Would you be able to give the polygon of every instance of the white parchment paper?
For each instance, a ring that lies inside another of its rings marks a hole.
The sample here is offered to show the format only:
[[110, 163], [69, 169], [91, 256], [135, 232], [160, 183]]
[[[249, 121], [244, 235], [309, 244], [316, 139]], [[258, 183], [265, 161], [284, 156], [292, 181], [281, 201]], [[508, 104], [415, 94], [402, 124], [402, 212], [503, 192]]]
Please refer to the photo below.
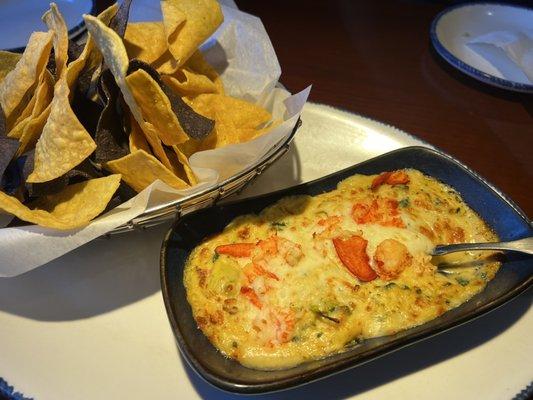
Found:
[[[97, 219], [84, 228], [68, 231], [60, 231], [34, 226], [17, 227], [0, 229], [0, 277], [16, 276], [51, 261], [104, 234], [140, 215], [148, 208], [158, 205], [164, 205], [177, 198], [185, 198], [209, 187], [216, 187], [219, 182], [245, 169], [261, 159], [268, 151], [291, 133], [307, 99], [310, 87], [293, 96], [277, 86], [281, 71], [276, 55], [263, 25], [259, 19], [231, 7], [222, 6], [225, 22], [201, 48], [206, 58], [220, 72], [227, 94], [260, 104], [272, 112], [274, 119], [280, 119], [284, 122], [264, 135], [249, 142], [197, 153], [191, 157], [190, 163], [200, 182], [197, 186], [186, 190], [175, 190], [158, 180], [132, 199]], [[137, 15], [132, 20], [143, 20]], [[148, 16], [147, 20], [154, 20]]]

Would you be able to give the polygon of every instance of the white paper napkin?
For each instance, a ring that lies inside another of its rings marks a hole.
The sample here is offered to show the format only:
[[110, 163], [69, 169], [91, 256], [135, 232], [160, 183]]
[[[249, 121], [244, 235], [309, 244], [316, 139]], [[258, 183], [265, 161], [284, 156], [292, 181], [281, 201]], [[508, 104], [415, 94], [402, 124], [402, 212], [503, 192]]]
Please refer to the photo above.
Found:
[[522, 31], [495, 31], [477, 37], [467, 42], [467, 46], [480, 55], [489, 62], [508, 80], [533, 83], [533, 29]]

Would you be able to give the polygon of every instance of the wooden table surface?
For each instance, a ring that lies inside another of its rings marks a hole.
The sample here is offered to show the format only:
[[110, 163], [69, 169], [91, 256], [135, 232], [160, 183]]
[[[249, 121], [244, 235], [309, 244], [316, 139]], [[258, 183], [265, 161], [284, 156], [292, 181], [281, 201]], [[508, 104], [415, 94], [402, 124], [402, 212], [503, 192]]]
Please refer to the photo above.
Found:
[[434, 16], [451, 2], [399, 0], [362, 1], [336, 0], [313, 2], [299, 0], [269, 1], [237, 0], [238, 7], [261, 18], [276, 50], [282, 69], [282, 81], [293, 93], [313, 84], [310, 101], [328, 104], [390, 124], [408, 132], [453, 155], [479, 173], [511, 197], [529, 217], [533, 217], [532, 177], [533, 173], [533, 96], [499, 90], [478, 82], [453, 69], [434, 52], [429, 37], [429, 27]]

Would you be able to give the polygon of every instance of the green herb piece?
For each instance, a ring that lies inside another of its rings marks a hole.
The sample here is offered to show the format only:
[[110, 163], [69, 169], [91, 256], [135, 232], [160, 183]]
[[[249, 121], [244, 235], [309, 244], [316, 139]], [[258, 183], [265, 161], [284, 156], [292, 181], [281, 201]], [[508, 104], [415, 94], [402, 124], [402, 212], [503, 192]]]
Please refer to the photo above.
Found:
[[319, 316], [326, 319], [338, 324], [340, 321], [339, 319], [328, 315], [328, 313], [320, 310], [315, 306], [313, 306], [310, 308], [312, 312], [313, 312]]
[[232, 342], [232, 347], [235, 348], [237, 348], [238, 347], [238, 343], [235, 341]]
[[220, 254], [219, 253], [215, 251], [213, 256], [212, 259], [213, 264], [220, 256]]
[[384, 322], [386, 318], [384, 318], [386, 317], [382, 315], [378, 315], [374, 318], [379, 322]]
[[442, 286], [446, 287], [452, 285], [452, 283], [450, 282], [444, 282]]
[[420, 295], [421, 293], [422, 295], [422, 290], [418, 287], [416, 287], [415, 290], [416, 293]]
[[481, 272], [480, 274], [480, 278], [486, 281], [487, 280], [487, 276], [486, 272]]
[[391, 282], [384, 286], [386, 289], [390, 289], [393, 288], [397, 286], [396, 283], [392, 282]]
[[274, 221], [270, 223], [270, 225], [272, 228], [280, 230], [281, 229], [287, 226], [286, 223], [277, 221]]
[[403, 199], [399, 201], [398, 205], [403, 208], [409, 207], [410, 203], [410, 202], [409, 198], [403, 198]]
[[323, 334], [323, 332], [318, 332], [316, 336], [318, 338], [320, 338]]
[[296, 335], [292, 337], [291, 341], [294, 342], [299, 342], [300, 340], [300, 336]]
[[462, 286], [467, 286], [470, 282], [469, 280], [461, 277], [458, 277], [457, 279], [456, 277], [456, 281]]
[[403, 290], [411, 290], [411, 288], [407, 285], [404, 284], [402, 287]]
[[345, 347], [349, 347], [354, 346], [360, 343], [361, 343], [362, 340], [360, 338], [356, 338], [349, 341], [345, 344]]

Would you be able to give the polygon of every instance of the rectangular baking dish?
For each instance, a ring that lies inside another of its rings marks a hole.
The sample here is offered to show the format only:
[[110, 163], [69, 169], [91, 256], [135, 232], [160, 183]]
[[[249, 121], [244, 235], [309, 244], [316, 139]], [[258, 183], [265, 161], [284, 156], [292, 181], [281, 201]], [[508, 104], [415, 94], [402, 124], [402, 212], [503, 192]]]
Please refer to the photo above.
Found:
[[239, 215], [258, 212], [285, 196], [303, 194], [314, 195], [335, 189], [338, 182], [354, 174], [372, 174], [404, 168], [415, 168], [455, 188], [470, 205], [504, 241], [533, 235], [533, 229], [531, 223], [522, 211], [508, 198], [467, 167], [448, 155], [436, 150], [422, 147], [407, 147], [380, 156], [311, 182], [262, 196], [203, 209], [186, 215], [174, 223], [163, 243], [161, 253], [161, 278], [162, 292], [168, 316], [180, 350], [193, 369], [208, 382], [224, 390], [243, 394], [272, 392], [299, 386], [354, 367], [462, 324], [480, 316], [502, 305], [528, 288], [533, 280], [533, 258], [508, 253], [499, 272], [483, 291], [464, 304], [423, 325], [393, 335], [366, 340], [344, 352], [319, 360], [311, 361], [291, 369], [276, 371], [260, 371], [247, 368], [219, 353], [197, 327], [187, 300], [183, 280], [183, 268], [189, 254], [203, 239], [223, 230], [228, 223]]

